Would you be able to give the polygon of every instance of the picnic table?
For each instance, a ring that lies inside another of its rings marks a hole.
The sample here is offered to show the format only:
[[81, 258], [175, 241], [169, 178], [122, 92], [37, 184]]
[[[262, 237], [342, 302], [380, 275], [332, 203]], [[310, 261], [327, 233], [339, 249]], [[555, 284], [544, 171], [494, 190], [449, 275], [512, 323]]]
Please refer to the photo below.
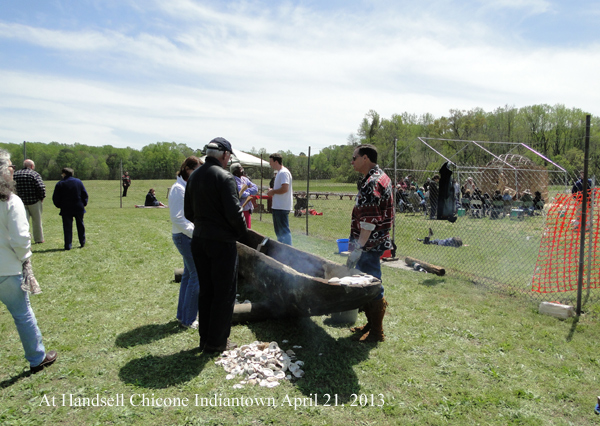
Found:
[[[310, 192], [310, 196], [314, 199], [322, 199], [319, 197], [325, 197], [326, 200], [329, 200], [329, 196], [339, 196], [341, 201], [346, 195], [350, 200], [357, 194], [351, 193], [345, 193], [325, 192]], [[296, 199], [301, 198], [306, 198], [306, 191], [295, 191], [294, 196]]]
[[272, 197], [265, 195], [253, 195], [252, 198], [251, 203], [252, 201], [254, 207], [257, 211], [261, 211], [260, 210], [259, 206], [261, 206], [260, 202], [257, 200], [263, 199], [267, 201], [266, 211], [271, 214], [272, 208]]

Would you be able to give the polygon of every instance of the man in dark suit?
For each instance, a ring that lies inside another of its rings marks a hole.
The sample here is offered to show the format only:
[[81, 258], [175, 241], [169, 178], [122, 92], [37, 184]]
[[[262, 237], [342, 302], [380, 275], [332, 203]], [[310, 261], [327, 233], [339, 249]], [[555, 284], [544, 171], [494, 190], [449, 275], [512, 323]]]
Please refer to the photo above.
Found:
[[64, 237], [64, 249], [69, 251], [72, 247], [72, 229], [73, 217], [75, 220], [80, 244], [82, 248], [85, 246], [86, 241], [84, 224], [83, 219], [85, 211], [85, 207], [88, 202], [88, 194], [81, 180], [73, 177], [73, 169], [66, 167], [62, 169], [62, 180], [56, 184], [52, 199], [54, 204], [57, 208], [61, 209], [60, 214], [62, 216]]

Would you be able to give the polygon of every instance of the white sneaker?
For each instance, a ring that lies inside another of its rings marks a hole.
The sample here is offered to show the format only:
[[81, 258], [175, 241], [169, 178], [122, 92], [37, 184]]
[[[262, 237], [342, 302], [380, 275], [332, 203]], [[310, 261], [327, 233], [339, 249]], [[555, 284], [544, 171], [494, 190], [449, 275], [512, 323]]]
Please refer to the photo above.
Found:
[[180, 326], [186, 328], [193, 329], [197, 330], [199, 325], [198, 321], [196, 320], [190, 325], [185, 324], [181, 322], [180, 321]]

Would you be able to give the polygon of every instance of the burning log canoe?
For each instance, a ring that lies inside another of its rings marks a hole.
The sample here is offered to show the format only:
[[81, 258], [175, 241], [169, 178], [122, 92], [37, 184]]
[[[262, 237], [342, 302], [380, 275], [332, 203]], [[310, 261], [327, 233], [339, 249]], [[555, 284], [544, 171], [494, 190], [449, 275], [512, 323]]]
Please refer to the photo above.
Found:
[[341, 278], [363, 273], [317, 256], [267, 238], [249, 229], [245, 239], [237, 244], [239, 257], [238, 284], [240, 289], [248, 288], [261, 295], [262, 300], [255, 302], [235, 305], [233, 318], [233, 322], [253, 321], [271, 318], [315, 316], [356, 309], [375, 298], [381, 291], [381, 281], [375, 278], [370, 279], [357, 278], [355, 283], [345, 284], [349, 280], [338, 282], [330, 282], [331, 277]]

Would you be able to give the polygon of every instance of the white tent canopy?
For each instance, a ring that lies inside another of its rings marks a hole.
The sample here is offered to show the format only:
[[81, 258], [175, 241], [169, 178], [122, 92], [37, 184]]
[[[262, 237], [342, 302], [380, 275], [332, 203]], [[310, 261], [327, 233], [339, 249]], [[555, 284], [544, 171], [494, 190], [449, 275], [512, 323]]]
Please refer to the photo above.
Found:
[[[231, 149], [234, 151], [229, 164], [236, 163], [241, 163], [243, 167], [261, 167], [261, 159], [252, 155], [245, 153], [234, 148]], [[262, 167], [270, 168], [270, 165], [268, 159], [263, 159], [262, 163]], [[205, 162], [206, 155], [201, 158]]]
[[[252, 155], [239, 151], [232, 147], [233, 153], [231, 160], [232, 163], [237, 163], [237, 162], [241, 163], [243, 167], [250, 167], [252, 166], [257, 167], [261, 167], [261, 159]], [[270, 168], [268, 157], [267, 160], [263, 159], [262, 163], [262, 167]]]

